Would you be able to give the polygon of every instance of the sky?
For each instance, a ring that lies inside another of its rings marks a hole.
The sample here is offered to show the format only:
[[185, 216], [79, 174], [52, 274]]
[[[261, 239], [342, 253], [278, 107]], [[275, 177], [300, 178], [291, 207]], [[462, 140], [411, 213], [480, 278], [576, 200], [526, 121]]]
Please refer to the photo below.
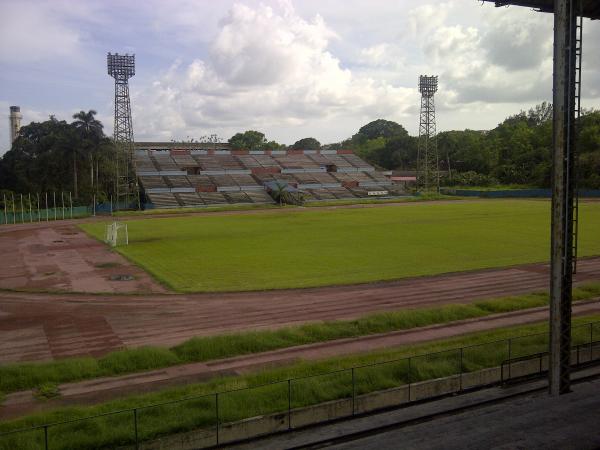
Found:
[[[106, 69], [106, 52], [136, 54], [136, 74], [130, 81], [135, 140], [189, 140], [216, 133], [224, 141], [237, 132], [252, 129], [264, 132], [268, 138], [288, 145], [304, 137], [315, 137], [322, 143], [338, 142], [356, 133], [362, 125], [379, 118], [396, 121], [414, 135], [418, 128], [419, 95], [416, 83], [420, 74], [440, 76], [436, 104], [438, 130], [493, 128], [505, 118], [551, 98], [552, 48], [552, 16], [517, 7], [501, 8], [475, 0], [428, 1], [424, 0], [128, 0], [36, 0], [0, 0], [0, 121], [0, 155], [9, 149], [9, 105], [20, 105], [24, 124], [47, 119], [51, 115], [70, 121], [73, 114], [81, 110], [96, 109], [108, 135], [112, 134], [114, 84]], [[583, 107], [600, 108], [600, 23], [584, 21]]]

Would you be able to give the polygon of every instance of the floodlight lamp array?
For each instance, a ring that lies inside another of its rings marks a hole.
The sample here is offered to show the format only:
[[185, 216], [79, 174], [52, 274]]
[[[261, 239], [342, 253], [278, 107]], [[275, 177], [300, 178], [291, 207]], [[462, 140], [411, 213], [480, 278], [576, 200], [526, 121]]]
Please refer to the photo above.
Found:
[[127, 79], [135, 75], [135, 55], [128, 55], [130, 54], [120, 55], [117, 53], [114, 54], [108, 53], [107, 60], [108, 74], [115, 78], [123, 79]]
[[438, 84], [438, 76], [431, 76], [421, 75], [419, 78], [419, 92], [426, 97], [433, 96], [434, 93], [437, 92]]

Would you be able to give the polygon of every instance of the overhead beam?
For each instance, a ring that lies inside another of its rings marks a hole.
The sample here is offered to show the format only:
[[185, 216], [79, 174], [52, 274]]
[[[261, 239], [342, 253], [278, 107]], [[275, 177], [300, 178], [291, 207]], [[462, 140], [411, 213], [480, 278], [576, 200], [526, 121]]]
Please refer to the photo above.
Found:
[[[555, 11], [555, 0], [483, 0], [481, 1], [493, 3], [498, 7], [505, 6], [522, 6], [532, 8], [541, 12], [554, 13]], [[600, 2], [597, 0], [581, 0], [581, 14], [582, 16], [593, 20], [600, 19]]]

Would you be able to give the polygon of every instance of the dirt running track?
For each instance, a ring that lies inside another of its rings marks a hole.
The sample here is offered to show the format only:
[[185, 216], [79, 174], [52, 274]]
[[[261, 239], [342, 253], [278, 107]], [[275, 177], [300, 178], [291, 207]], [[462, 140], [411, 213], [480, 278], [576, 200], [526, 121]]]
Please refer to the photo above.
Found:
[[[547, 265], [527, 265], [507, 269], [489, 270], [401, 280], [395, 282], [327, 288], [247, 293], [181, 295], [165, 294], [125, 295], [46, 294], [0, 292], [0, 362], [42, 360], [79, 355], [100, 355], [115, 349], [148, 345], [174, 345], [196, 335], [206, 335], [243, 330], [270, 328], [319, 320], [354, 318], [372, 312], [464, 302], [547, 289], [548, 284]], [[600, 280], [600, 257], [580, 261], [577, 281]]]
[[[548, 265], [526, 265], [502, 269], [467, 272], [378, 283], [349, 286], [245, 293], [177, 294], [168, 293], [145, 273], [102, 244], [88, 237], [74, 226], [79, 220], [54, 223], [0, 227], [0, 288], [39, 289], [70, 291], [63, 293], [29, 293], [0, 290], [0, 363], [23, 361], [37, 361], [84, 355], [98, 356], [120, 348], [147, 345], [175, 345], [191, 337], [244, 330], [272, 328], [313, 321], [355, 318], [373, 312], [474, 301], [481, 299], [548, 289]], [[600, 280], [600, 257], [580, 260], [576, 281]], [[111, 281], [110, 276], [124, 273], [134, 275], [134, 281]], [[106, 294], [72, 292], [84, 290]]]

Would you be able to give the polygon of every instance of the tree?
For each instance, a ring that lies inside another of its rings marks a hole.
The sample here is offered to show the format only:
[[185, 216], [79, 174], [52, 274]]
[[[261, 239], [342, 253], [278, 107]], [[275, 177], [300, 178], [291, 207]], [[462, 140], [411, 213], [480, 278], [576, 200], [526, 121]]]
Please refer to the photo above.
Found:
[[407, 132], [403, 126], [395, 122], [382, 119], [378, 119], [367, 124], [360, 128], [357, 134], [366, 139], [375, 139], [381, 137], [388, 139], [399, 135], [407, 135]]
[[276, 202], [278, 202], [281, 207], [284, 204], [301, 205], [304, 203], [304, 199], [301, 193], [297, 192], [292, 192], [289, 187], [287, 183], [279, 181], [275, 181], [271, 186], [269, 193]]
[[93, 189], [94, 179], [94, 156], [97, 152], [101, 140], [103, 136], [103, 126], [94, 116], [98, 113], [94, 110], [90, 110], [86, 112], [82, 110], [72, 116], [75, 120], [72, 124], [79, 134], [82, 139], [82, 147], [73, 146], [73, 173], [74, 195], [75, 199], [79, 197], [77, 178], [77, 153], [82, 152], [84, 157], [87, 155], [90, 162], [91, 184]]
[[317, 150], [321, 148], [321, 144], [320, 143], [317, 139], [310, 137], [306, 138], [304, 138], [297, 141], [291, 146], [292, 149], [301, 150]]
[[[43, 122], [34, 122], [21, 128], [19, 136], [14, 142], [11, 148], [0, 160], [0, 189], [6, 189], [19, 193], [29, 193], [59, 191], [68, 191], [76, 188], [81, 202], [88, 202], [95, 193], [101, 198], [111, 193], [114, 182], [114, 162], [116, 150], [112, 141], [104, 136], [101, 123], [94, 118], [95, 111], [76, 113], [76, 121], [71, 124], [53, 117]], [[80, 177], [80, 169], [89, 157], [92, 153], [91, 167], [95, 161], [96, 171], [95, 181], [93, 176], [88, 179]], [[105, 192], [99, 190], [103, 185]]]
[[360, 128], [358, 132], [348, 141], [343, 142], [342, 144], [353, 149], [357, 154], [371, 163], [377, 166], [388, 169], [394, 169], [398, 168], [411, 169], [416, 165], [416, 143], [415, 138], [411, 137], [403, 126], [397, 123], [381, 119], [378, 119]]
[[242, 133], [237, 133], [233, 136], [228, 141], [233, 149], [248, 149], [252, 150], [259, 149], [263, 149], [263, 148], [267, 142], [264, 133], [257, 131], [253, 130], [249, 130]]

